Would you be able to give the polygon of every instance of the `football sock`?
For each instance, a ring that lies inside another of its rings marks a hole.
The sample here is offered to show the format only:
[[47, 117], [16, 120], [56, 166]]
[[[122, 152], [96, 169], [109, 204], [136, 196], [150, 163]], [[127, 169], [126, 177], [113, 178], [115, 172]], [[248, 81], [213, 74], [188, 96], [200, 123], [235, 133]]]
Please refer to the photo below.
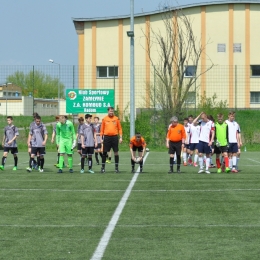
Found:
[[72, 169], [73, 163], [73, 157], [72, 156], [68, 156], [68, 160], [69, 168]]
[[102, 159], [102, 168], [105, 168], [106, 159], [107, 155], [107, 152], [103, 152]]
[[199, 157], [199, 163], [201, 170], [203, 167], [203, 157]]
[[177, 170], [181, 169], [180, 168], [181, 160], [181, 156], [179, 155], [177, 155]]
[[92, 168], [92, 157], [88, 157], [88, 162], [89, 170], [93, 169]]
[[[182, 156], [183, 154], [183, 162], [186, 163], [187, 157], [187, 153], [185, 152], [183, 152]], [[178, 163], [177, 162], [177, 164], [178, 164]]]
[[17, 167], [18, 161], [18, 157], [16, 155], [14, 158], [14, 166]]
[[34, 160], [35, 162], [34, 158], [30, 158], [29, 162], [29, 166], [31, 169], [34, 164]]
[[98, 155], [98, 153], [95, 153], [95, 156], [96, 162], [99, 162]]
[[174, 158], [172, 157], [171, 156], [169, 160], [170, 166], [170, 170], [173, 171], [173, 166]]
[[84, 164], [85, 158], [83, 157], [81, 157], [81, 169], [84, 169]]
[[37, 165], [40, 166], [40, 156], [37, 156]]
[[220, 160], [219, 158], [216, 158], [216, 164], [218, 169], [221, 167]]
[[59, 159], [59, 168], [62, 169], [64, 164], [64, 156], [60, 156]]
[[232, 158], [229, 158], [229, 167], [231, 170], [232, 166]]
[[2, 159], [2, 165], [4, 166], [6, 161], [6, 157], [3, 156]]
[[133, 161], [131, 157], [131, 165], [133, 170], [135, 165], [134, 159]]
[[141, 160], [140, 163], [140, 168], [144, 167], [143, 166], [143, 160]]
[[194, 157], [194, 163], [197, 163], [198, 159], [198, 154], [195, 154]]
[[42, 158], [39, 157], [40, 159], [39, 158], [40, 162], [40, 168], [43, 169], [44, 163], [44, 157]]
[[[115, 168], [117, 169], [118, 168], [119, 160], [119, 155], [115, 155], [114, 157], [115, 161]], [[111, 157], [109, 157], [110, 159], [108, 160], [111, 160]]]
[[225, 167], [229, 167], [229, 158], [228, 157], [224, 157], [225, 165]]
[[232, 160], [233, 166], [232, 164], [233, 168], [236, 168], [236, 163], [237, 159], [236, 158], [238, 157], [234, 156], [233, 155]]
[[206, 170], [208, 170], [210, 163], [210, 158], [206, 158]]

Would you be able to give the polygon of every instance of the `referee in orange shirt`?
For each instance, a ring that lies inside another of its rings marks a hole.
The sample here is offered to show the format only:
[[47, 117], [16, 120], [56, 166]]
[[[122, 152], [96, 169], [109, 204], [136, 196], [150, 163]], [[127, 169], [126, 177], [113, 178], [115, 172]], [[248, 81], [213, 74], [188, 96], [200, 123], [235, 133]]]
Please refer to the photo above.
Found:
[[166, 141], [166, 147], [169, 149], [168, 152], [170, 155], [170, 167], [169, 174], [173, 173], [173, 172], [174, 155], [176, 151], [177, 161], [177, 172], [180, 173], [181, 157], [181, 151], [185, 144], [186, 133], [183, 125], [178, 123], [178, 118], [175, 116], [171, 118], [171, 125], [169, 126]]
[[122, 129], [120, 121], [118, 117], [114, 115], [114, 108], [112, 107], [108, 107], [108, 114], [107, 116], [103, 118], [101, 126], [100, 134], [103, 145], [102, 164], [101, 173], [105, 173], [105, 167], [107, 151], [108, 153], [112, 148], [114, 152], [115, 168], [115, 173], [119, 173], [118, 165], [119, 163], [119, 153], [118, 155], [119, 147], [119, 143], [122, 143]]
[[135, 168], [135, 162], [134, 160], [136, 155], [136, 151], [138, 151], [138, 155], [141, 159], [139, 165], [140, 163], [140, 173], [144, 172], [143, 171], [143, 160], [145, 152], [146, 144], [145, 140], [144, 139], [138, 131], [130, 140], [129, 147], [130, 147], [131, 159], [132, 173], [135, 173], [134, 166]]

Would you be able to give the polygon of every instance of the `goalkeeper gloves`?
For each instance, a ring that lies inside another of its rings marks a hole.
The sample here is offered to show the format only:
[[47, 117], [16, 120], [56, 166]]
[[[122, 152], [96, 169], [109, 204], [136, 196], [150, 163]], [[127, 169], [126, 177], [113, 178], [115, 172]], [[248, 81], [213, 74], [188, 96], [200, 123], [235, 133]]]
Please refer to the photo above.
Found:
[[71, 150], [73, 150], [76, 146], [76, 140], [74, 140], [72, 146]]

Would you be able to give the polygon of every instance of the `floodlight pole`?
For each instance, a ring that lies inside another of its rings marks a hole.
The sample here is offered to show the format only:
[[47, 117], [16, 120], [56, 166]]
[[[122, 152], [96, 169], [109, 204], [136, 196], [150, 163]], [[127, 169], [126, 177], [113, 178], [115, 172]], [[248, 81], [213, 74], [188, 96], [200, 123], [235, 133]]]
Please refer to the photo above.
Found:
[[58, 110], [57, 108], [58, 113], [57, 113], [59, 116], [60, 112], [60, 64], [56, 62], [53, 61], [55, 60], [49, 59], [49, 63], [50, 62], [59, 66], [58, 69], [59, 67], [59, 71], [58, 80], [59, 78], [58, 87]]
[[130, 137], [132, 137], [135, 133], [135, 86], [134, 81], [135, 77], [134, 72], [134, 0], [130, 0], [130, 30], [132, 33], [130, 37]]

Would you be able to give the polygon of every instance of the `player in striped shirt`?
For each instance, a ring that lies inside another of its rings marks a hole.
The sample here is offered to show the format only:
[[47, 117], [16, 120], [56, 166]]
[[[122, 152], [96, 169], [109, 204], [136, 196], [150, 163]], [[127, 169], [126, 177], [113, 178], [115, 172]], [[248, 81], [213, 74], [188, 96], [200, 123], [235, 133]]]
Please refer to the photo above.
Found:
[[3, 138], [2, 145], [4, 149], [2, 160], [2, 164], [0, 166], [0, 170], [4, 170], [4, 168], [9, 151], [11, 151], [11, 154], [13, 154], [14, 160], [14, 165], [13, 170], [15, 171], [17, 170], [18, 156], [17, 158], [18, 150], [16, 140], [19, 135], [18, 129], [17, 127], [13, 125], [13, 118], [12, 116], [8, 116], [7, 119], [7, 124], [8, 124], [4, 129], [4, 134]]

